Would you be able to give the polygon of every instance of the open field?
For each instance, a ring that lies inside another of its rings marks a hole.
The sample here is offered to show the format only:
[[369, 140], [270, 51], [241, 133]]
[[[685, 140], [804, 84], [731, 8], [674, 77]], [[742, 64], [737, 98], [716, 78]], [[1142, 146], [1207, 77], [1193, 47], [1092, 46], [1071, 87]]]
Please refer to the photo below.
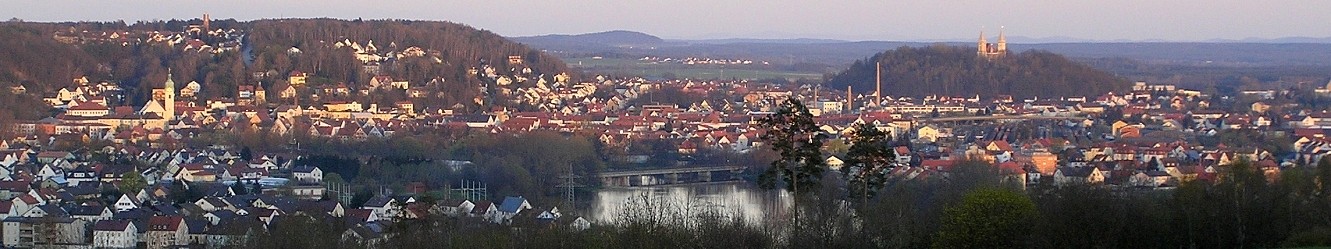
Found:
[[817, 80], [823, 77], [822, 73], [812, 72], [788, 71], [764, 65], [687, 65], [671, 63], [659, 63], [634, 59], [608, 58], [568, 58], [563, 60], [571, 67], [581, 69], [589, 73], [628, 76], [635, 76], [669, 78], [710, 79], [762, 79], [783, 78], [788, 80], [809, 79]]

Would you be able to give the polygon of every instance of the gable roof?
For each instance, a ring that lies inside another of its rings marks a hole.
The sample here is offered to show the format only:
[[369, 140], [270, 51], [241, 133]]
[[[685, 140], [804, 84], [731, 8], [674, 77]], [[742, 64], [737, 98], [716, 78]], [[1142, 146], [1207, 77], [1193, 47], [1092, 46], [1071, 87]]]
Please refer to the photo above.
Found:
[[364, 205], [364, 206], [369, 207], [386, 207], [393, 199], [389, 197], [381, 196], [377, 196], [379, 197], [374, 197], [368, 200]]
[[475, 202], [475, 205], [472, 211], [475, 214], [484, 214], [486, 213], [493, 208], [493, 203], [490, 201], [478, 201], [480, 202]]
[[154, 216], [149, 219], [149, 231], [177, 231], [183, 223], [183, 217], [179, 216]]
[[103, 214], [103, 212], [107, 210], [107, 208], [102, 206], [95, 206], [79, 205], [77, 206], [70, 206], [66, 208], [66, 212], [71, 215], [78, 216], [99, 216]]
[[355, 223], [359, 223], [368, 222], [370, 218], [371, 218], [373, 214], [373, 210], [365, 209], [351, 209], [345, 211], [345, 217], [350, 221]]
[[499, 211], [503, 212], [512, 213], [516, 213], [526, 206], [523, 204], [529, 205], [526, 199], [521, 196], [510, 196], [505, 198], [498, 209]]
[[124, 231], [128, 229], [132, 224], [132, 222], [128, 220], [121, 220], [113, 219], [111, 220], [103, 220], [96, 222], [93, 228], [94, 231]]
[[1093, 172], [1097, 168], [1093, 167], [1064, 167], [1058, 169], [1058, 172], [1061, 172], [1062, 175], [1068, 177], [1078, 177], [1082, 178], [1089, 177]]

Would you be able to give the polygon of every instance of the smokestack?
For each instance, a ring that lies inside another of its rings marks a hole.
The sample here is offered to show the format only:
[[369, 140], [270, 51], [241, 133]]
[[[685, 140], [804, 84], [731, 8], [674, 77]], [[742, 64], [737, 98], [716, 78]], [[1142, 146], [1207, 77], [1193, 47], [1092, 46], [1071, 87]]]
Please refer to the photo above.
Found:
[[881, 103], [881, 61], [880, 61], [876, 63], [876, 85], [875, 98], [874, 102], [875, 106], [880, 103]]

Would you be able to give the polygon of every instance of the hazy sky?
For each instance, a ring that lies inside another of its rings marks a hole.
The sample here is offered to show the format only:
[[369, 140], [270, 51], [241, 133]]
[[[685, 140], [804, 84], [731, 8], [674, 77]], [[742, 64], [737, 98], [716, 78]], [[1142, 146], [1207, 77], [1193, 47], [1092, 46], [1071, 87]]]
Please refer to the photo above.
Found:
[[557, 33], [570, 34], [617, 30], [640, 31], [670, 39], [719, 38], [819, 38], [861, 40], [913, 40], [974, 39], [983, 27], [992, 36], [1003, 25], [1010, 36], [1041, 37], [1068, 37], [1101, 40], [1140, 40], [1157, 39], [1180, 41], [1216, 39], [1273, 38], [1298, 36], [1331, 37], [1331, 2], [1323, 0], [1043, 0], [980, 1], [976, 0], [691, 0], [652, 1], [648, 0], [611, 1], [597, 0], [526, 0], [454, 1], [444, 0], [372, 1], [327, 0], [323, 1], [267, 0], [260, 1], [56, 0], [25, 1], [3, 0], [0, 18], [15, 17], [31, 21], [123, 20], [130, 22], [140, 20], [196, 18], [206, 11], [215, 19], [234, 18], [240, 20], [301, 17], [424, 19], [459, 22], [507, 36], [522, 36]]

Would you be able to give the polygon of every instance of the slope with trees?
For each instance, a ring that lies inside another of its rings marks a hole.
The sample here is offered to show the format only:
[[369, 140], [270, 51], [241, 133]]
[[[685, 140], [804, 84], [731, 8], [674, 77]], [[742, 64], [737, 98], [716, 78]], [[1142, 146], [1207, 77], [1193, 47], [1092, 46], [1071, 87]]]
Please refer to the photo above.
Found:
[[[336, 48], [333, 44], [339, 41], [352, 41], [364, 44], [374, 40], [382, 53], [416, 47], [429, 52], [429, 56], [397, 58], [380, 62], [380, 72], [420, 87], [433, 80], [439, 83], [428, 87], [431, 98], [420, 98], [417, 109], [446, 107], [471, 101], [484, 81], [467, 73], [470, 68], [488, 65], [503, 74], [531, 67], [533, 76], [544, 75], [549, 81], [554, 75], [570, 71], [559, 59], [487, 31], [456, 23], [437, 21], [381, 20], [291, 19], [238, 22], [234, 20], [214, 20], [211, 28], [221, 30], [239, 30], [244, 36], [242, 48], [212, 53], [184, 48], [183, 42], [198, 39], [207, 42], [219, 37], [186, 32], [187, 25], [203, 22], [196, 19], [133, 23], [113, 22], [43, 23], [17, 22], [0, 23], [0, 62], [0, 87], [23, 85], [33, 97], [50, 95], [62, 88], [73, 86], [71, 79], [85, 76], [93, 82], [106, 81], [126, 89], [122, 96], [111, 96], [109, 106], [136, 105], [145, 102], [153, 87], [159, 87], [171, 71], [178, 88], [190, 82], [198, 82], [201, 88], [196, 99], [234, 98], [239, 85], [260, 85], [274, 93], [281, 89], [272, 89], [291, 71], [311, 73], [310, 86], [327, 86], [344, 83], [353, 88], [365, 90], [372, 75], [365, 70], [349, 48]], [[180, 43], [140, 40], [155, 31], [161, 31], [169, 38], [181, 34]], [[391, 103], [404, 97], [392, 94], [375, 94], [374, 98], [359, 101]], [[124, 33], [135, 38], [120, 41], [98, 40], [106, 33]], [[72, 34], [77, 40], [73, 42], [53, 39], [53, 34]], [[508, 65], [508, 56], [522, 56], [523, 65]], [[290, 48], [298, 48], [301, 52], [291, 54]], [[255, 73], [269, 73], [256, 78]]]
[[1086, 96], [1126, 89], [1128, 82], [1112, 75], [1072, 61], [1060, 55], [1041, 51], [1029, 51], [1011, 54], [995, 59], [985, 59], [977, 56], [973, 48], [936, 45], [922, 48], [902, 47], [877, 54], [867, 59], [857, 61], [846, 70], [827, 77], [827, 84], [838, 90], [852, 85], [855, 89], [875, 89], [876, 65], [881, 62], [883, 90], [903, 96], [947, 95], [952, 96], [980, 96], [1012, 95], [1018, 97], [1041, 97]]
[[[413, 82], [426, 82], [437, 76], [449, 81], [463, 81], [467, 79], [466, 69], [476, 66], [483, 61], [503, 72], [530, 66], [536, 73], [551, 76], [568, 70], [564, 63], [557, 58], [504, 38], [488, 31], [476, 29], [462, 24], [434, 21], [386, 20], [288, 19], [274, 20], [260, 20], [247, 23], [252, 26], [250, 41], [255, 47], [256, 67], [269, 67], [313, 73], [337, 81], [366, 83], [371, 75], [361, 73], [360, 64], [351, 54], [350, 48], [336, 49], [333, 44], [340, 41], [351, 41], [367, 46], [372, 40], [380, 50], [398, 51], [413, 46], [428, 50], [437, 50], [441, 62], [410, 59], [399, 60], [383, 70]], [[524, 65], [507, 65], [508, 56], [523, 56]], [[300, 48], [301, 54], [295, 58], [283, 59], [291, 47]]]

